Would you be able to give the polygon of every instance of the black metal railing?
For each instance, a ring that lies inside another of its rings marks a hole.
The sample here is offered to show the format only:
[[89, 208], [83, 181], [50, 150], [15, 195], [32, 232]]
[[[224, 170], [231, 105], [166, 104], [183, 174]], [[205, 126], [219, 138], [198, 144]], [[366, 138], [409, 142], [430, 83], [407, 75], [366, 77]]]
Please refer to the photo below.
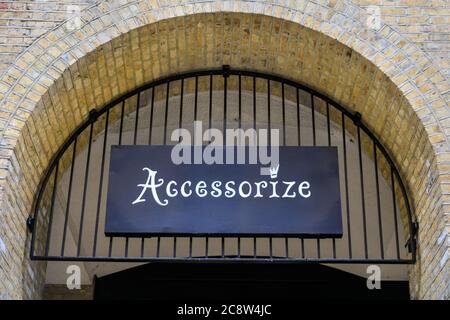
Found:
[[[325, 96], [304, 85], [278, 76], [243, 70], [236, 70], [225, 66], [219, 69], [183, 73], [157, 80], [130, 92], [100, 109], [91, 111], [88, 118], [74, 131], [54, 156], [40, 183], [34, 202], [34, 215], [28, 219], [28, 228], [32, 231], [31, 258], [36, 260], [111, 261], [143, 262], [148, 261], [235, 262], [324, 263], [388, 263], [393, 264], [414, 263], [416, 258], [416, 237], [417, 225], [413, 216], [406, 190], [395, 164], [386, 149], [364, 123], [359, 113], [352, 112]], [[106, 192], [109, 152], [110, 146], [116, 144], [171, 144], [169, 130], [173, 128], [190, 127], [195, 120], [203, 120], [209, 128], [280, 128], [282, 145], [338, 146], [344, 235], [342, 239], [316, 239], [261, 237], [256, 238], [224, 237], [172, 237], [134, 238], [107, 237], [101, 232], [105, 217]]]

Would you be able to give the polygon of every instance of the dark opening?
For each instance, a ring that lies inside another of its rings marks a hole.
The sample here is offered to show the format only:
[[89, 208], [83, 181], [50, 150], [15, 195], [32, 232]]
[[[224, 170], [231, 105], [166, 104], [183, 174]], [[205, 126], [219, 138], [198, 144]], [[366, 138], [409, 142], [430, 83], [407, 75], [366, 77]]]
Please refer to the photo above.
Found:
[[274, 264], [195, 264], [183, 263], [171, 264], [157, 263], [144, 265], [101, 277], [96, 277], [94, 299], [129, 299], [174, 300], [188, 301], [197, 300], [290, 300], [313, 299], [399, 299], [404, 300], [409, 299], [408, 281], [382, 281], [380, 290], [368, 290], [365, 278], [329, 267], [315, 264], [292, 265]]

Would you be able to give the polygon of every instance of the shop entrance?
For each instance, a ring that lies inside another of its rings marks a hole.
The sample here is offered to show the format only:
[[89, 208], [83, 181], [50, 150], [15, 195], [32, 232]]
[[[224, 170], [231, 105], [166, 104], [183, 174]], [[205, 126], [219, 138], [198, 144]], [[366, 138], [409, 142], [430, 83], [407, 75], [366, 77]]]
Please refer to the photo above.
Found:
[[366, 278], [323, 265], [303, 264], [304, 265], [270, 264], [162, 264], [157, 263], [143, 265], [101, 277], [95, 279], [94, 299], [131, 299], [174, 300], [185, 302], [196, 300], [214, 300], [218, 301], [279, 300], [327, 299], [409, 299], [408, 281], [382, 281], [380, 290], [375, 289], [369, 290], [366, 284]]
[[[417, 226], [402, 178], [393, 159], [359, 113], [350, 110], [307, 86], [276, 75], [234, 69], [224, 65], [221, 69], [188, 72], [157, 80], [128, 93], [98, 110], [93, 110], [58, 151], [47, 170], [35, 199], [34, 215], [28, 219], [28, 227], [32, 232], [31, 259], [48, 261], [46, 283], [62, 283], [52, 271], [64, 264], [79, 264], [85, 279], [96, 277], [96, 298], [182, 298], [234, 297], [243, 296], [287, 298], [294, 292], [300, 297], [316, 298], [408, 297], [407, 282], [408, 274], [406, 265], [415, 263]], [[195, 121], [202, 121], [205, 128], [279, 129], [281, 146], [336, 146], [338, 151], [343, 231], [342, 238], [283, 236], [189, 235], [169, 235], [146, 237], [105, 235], [106, 200], [111, 147], [115, 145], [174, 145], [171, 135], [176, 128], [184, 128], [192, 132]], [[372, 264], [382, 266], [383, 290], [367, 291], [365, 267]]]

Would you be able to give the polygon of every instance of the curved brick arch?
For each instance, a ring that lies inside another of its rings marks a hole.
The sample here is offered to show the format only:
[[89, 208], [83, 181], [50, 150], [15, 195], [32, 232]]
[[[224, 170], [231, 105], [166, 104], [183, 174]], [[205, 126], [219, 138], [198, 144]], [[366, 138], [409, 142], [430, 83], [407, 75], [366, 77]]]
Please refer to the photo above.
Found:
[[[87, 115], [89, 108], [101, 106], [117, 96], [151, 80], [174, 72], [225, 64], [281, 74], [308, 84], [354, 110], [360, 111], [365, 119], [392, 153], [407, 181], [421, 226], [420, 239], [439, 238], [434, 234], [445, 229], [445, 200], [448, 147], [445, 122], [439, 121], [440, 114], [448, 109], [442, 96], [447, 82], [423, 54], [386, 25], [376, 32], [366, 29], [362, 23], [365, 17], [361, 9], [341, 2], [332, 7], [306, 2], [292, 8], [268, 3], [238, 1], [189, 3], [178, 5], [153, 5], [148, 1], [121, 1], [122, 5], [115, 7], [109, 3], [102, 2], [82, 12], [83, 27], [77, 32], [67, 31], [67, 22], [42, 37], [26, 50], [6, 72], [0, 85], [1, 109], [6, 120], [1, 135], [4, 166], [2, 170], [2, 213], [16, 212], [22, 219], [15, 223], [18, 234], [26, 234], [21, 221], [29, 214], [36, 185], [51, 156], [69, 133]], [[412, 270], [413, 292], [416, 297], [439, 295], [429, 289], [445, 267], [438, 269], [439, 260], [448, 248], [443, 246], [434, 249], [425, 248], [420, 264]], [[429, 197], [424, 197], [428, 162], [441, 175], [440, 184], [435, 184]], [[443, 217], [436, 230], [431, 227], [436, 216]]]

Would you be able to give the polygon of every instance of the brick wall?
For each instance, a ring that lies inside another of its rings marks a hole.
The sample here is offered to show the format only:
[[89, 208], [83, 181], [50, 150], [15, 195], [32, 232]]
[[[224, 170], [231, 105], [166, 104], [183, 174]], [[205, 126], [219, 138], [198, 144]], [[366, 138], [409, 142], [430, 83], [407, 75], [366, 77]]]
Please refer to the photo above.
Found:
[[[380, 8], [381, 17], [384, 22], [409, 39], [430, 56], [448, 77], [450, 73], [450, 34], [449, 30], [450, 20], [450, 7], [447, 0], [352, 0], [353, 3], [363, 8], [376, 5]], [[77, 7], [81, 10], [96, 3], [107, 1], [89, 0], [51, 0], [47, 1], [29, 0], [0, 0], [0, 73], [7, 68], [22, 51], [38, 38], [76, 13]], [[278, 1], [295, 7], [297, 1]], [[329, 0], [330, 4], [338, 0]]]
[[363, 8], [367, 8], [372, 5], [379, 6], [382, 20], [419, 47], [440, 67], [447, 77], [450, 75], [450, 7], [448, 0], [353, 0], [353, 2]]
[[2, 0], [0, 3], [0, 73], [10, 65], [21, 52], [33, 42], [41, 36], [64, 21], [76, 12], [73, 7], [78, 6], [81, 10], [97, 1], [91, 0], [52, 0], [48, 1], [26, 0]]

